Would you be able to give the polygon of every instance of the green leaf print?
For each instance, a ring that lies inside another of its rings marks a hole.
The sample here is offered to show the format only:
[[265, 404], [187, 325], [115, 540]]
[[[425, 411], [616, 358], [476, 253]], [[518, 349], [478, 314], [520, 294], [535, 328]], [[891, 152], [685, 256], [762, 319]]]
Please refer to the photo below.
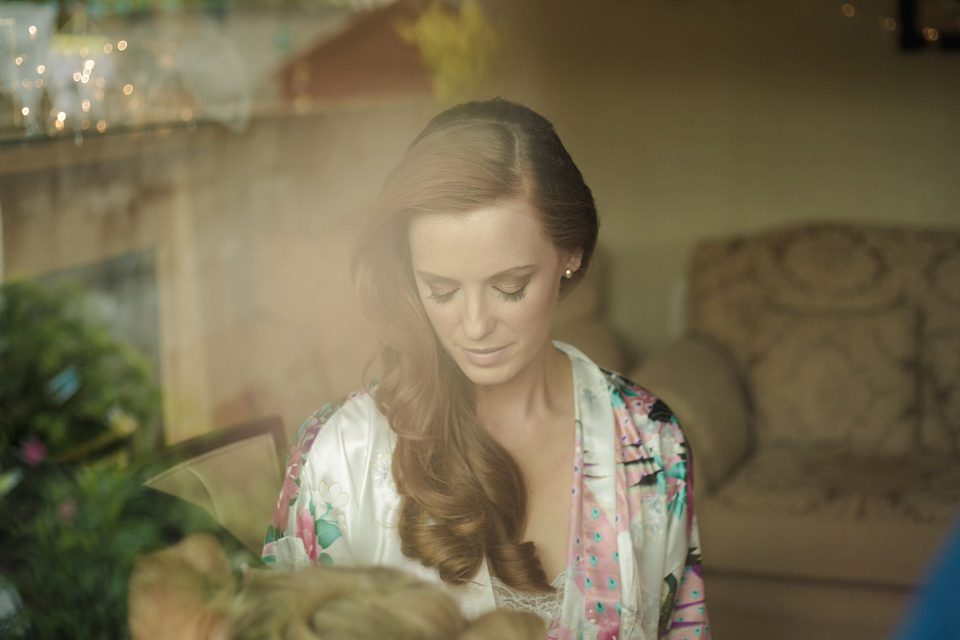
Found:
[[342, 536], [339, 526], [334, 522], [321, 519], [316, 521], [316, 525], [315, 529], [318, 543], [321, 548], [327, 548]]

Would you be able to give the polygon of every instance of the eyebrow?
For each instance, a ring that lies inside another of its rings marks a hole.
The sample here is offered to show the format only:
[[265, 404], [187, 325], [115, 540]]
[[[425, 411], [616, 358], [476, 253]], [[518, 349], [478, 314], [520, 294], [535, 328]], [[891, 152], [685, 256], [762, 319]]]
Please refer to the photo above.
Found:
[[[514, 276], [525, 275], [533, 272], [537, 269], [537, 265], [533, 264], [529, 264], [511, 268], [497, 273], [490, 277], [488, 280], [496, 280]], [[427, 271], [417, 270], [416, 273], [423, 279], [429, 282], [444, 283], [455, 283], [456, 281], [450, 278]]]

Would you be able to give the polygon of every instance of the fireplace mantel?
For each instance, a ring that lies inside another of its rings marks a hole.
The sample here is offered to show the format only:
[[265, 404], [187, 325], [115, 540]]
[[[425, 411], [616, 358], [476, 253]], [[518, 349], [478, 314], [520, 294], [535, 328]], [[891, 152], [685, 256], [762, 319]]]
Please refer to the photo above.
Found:
[[210, 123], [191, 126], [157, 127], [148, 129], [120, 130], [114, 132], [71, 135], [67, 134], [48, 138], [34, 138], [22, 141], [10, 140], [0, 142], [0, 176], [53, 169], [61, 167], [100, 163], [138, 157], [150, 154], [164, 154], [179, 153], [200, 142], [206, 142], [225, 133], [220, 126]]

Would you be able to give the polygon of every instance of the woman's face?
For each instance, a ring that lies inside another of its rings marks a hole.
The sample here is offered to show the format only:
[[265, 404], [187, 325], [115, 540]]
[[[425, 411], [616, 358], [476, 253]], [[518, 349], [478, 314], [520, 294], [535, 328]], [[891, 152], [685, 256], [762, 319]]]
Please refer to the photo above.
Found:
[[464, 214], [422, 214], [410, 221], [409, 236], [413, 270], [422, 304], [441, 344], [470, 380], [479, 385], [498, 385], [512, 380], [545, 354], [550, 347], [549, 334], [558, 299], [559, 283], [566, 269], [577, 270], [581, 255], [567, 255], [559, 252], [546, 235], [536, 213], [525, 201], [518, 200]]

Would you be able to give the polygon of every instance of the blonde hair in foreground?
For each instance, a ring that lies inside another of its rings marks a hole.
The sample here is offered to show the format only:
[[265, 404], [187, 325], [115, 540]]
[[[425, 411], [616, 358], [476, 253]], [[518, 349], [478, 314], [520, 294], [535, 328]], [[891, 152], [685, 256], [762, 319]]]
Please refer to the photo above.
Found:
[[527, 613], [500, 611], [490, 612], [473, 621], [467, 621], [461, 614], [456, 602], [437, 585], [430, 584], [397, 570], [386, 568], [306, 568], [293, 572], [267, 573], [251, 575], [227, 616], [226, 637], [232, 640], [537, 640], [544, 636], [545, 626], [537, 616]]

